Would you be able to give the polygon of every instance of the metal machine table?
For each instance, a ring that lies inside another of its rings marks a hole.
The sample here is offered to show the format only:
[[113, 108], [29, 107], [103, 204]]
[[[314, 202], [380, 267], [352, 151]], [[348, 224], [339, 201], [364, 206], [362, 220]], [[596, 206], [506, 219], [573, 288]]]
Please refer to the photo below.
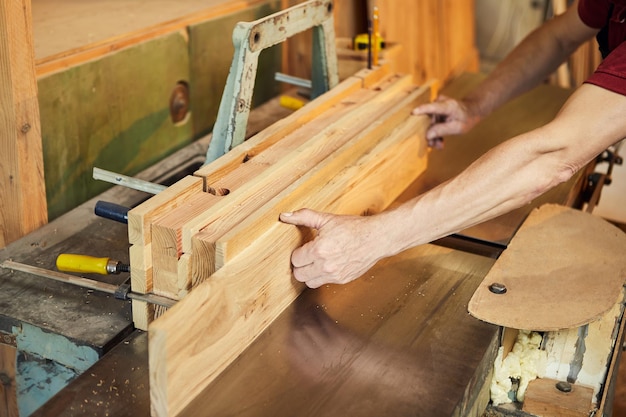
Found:
[[[303, 415], [426, 415], [431, 416], [480, 415], [488, 395], [489, 376], [499, 341], [500, 328], [479, 321], [468, 315], [466, 306], [474, 291], [531, 209], [545, 201], [571, 205], [579, 193], [582, 174], [528, 206], [464, 232], [471, 241], [455, 239], [439, 242], [448, 246], [459, 246], [462, 250], [433, 245], [424, 245], [380, 262], [361, 279], [344, 286], [326, 286], [317, 290], [307, 290], [235, 361], [198, 397], [190, 404], [185, 415]], [[32, 416], [82, 415], [149, 416], [149, 391], [147, 333], [135, 331]], [[400, 200], [405, 200], [450, 178], [492, 146], [519, 133], [544, 123], [554, 115], [570, 93], [555, 87], [541, 86], [507, 105], [480, 124], [468, 135], [447, 139], [445, 151], [430, 153], [428, 171], [410, 187]], [[447, 95], [460, 96], [483, 77], [466, 73], [446, 88]]]

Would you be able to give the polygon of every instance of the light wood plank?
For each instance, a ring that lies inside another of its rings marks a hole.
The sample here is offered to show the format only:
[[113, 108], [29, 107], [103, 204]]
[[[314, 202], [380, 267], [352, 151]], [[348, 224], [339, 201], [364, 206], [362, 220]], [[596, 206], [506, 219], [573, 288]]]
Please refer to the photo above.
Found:
[[[128, 228], [130, 248], [131, 282], [131, 290], [140, 293], [148, 293], [153, 291], [153, 263], [151, 247], [152, 240], [151, 229], [152, 221], [171, 207], [175, 207], [182, 204], [194, 195], [201, 193], [204, 187], [203, 179], [191, 176], [187, 176], [128, 212]], [[136, 328], [147, 331], [149, 323], [154, 319], [154, 306], [142, 301], [132, 300], [132, 307], [133, 321]]]
[[[412, 108], [429, 100], [430, 91], [428, 87], [417, 88], [403, 99], [378, 122], [373, 124], [360, 135], [352, 139], [307, 174], [280, 193], [267, 204], [227, 231], [216, 230], [212, 225], [193, 237], [196, 245], [204, 244], [203, 257], [215, 244], [216, 269], [220, 268], [228, 261], [244, 250], [263, 234], [273, 225], [281, 212], [294, 210], [304, 207], [344, 214], [373, 214], [387, 207], [409, 184], [420, 173], [425, 169], [426, 150], [419, 138], [423, 133], [425, 120], [415, 117], [406, 118]], [[371, 149], [387, 135], [391, 135], [394, 141], [384, 140], [383, 152]], [[381, 176], [381, 171], [375, 172], [378, 164], [395, 167]], [[334, 187], [341, 187], [347, 191], [339, 197], [333, 193]], [[358, 207], [364, 212], [352, 212], [353, 207]], [[397, 158], [397, 164], [390, 163], [389, 158]], [[405, 156], [413, 154], [414, 160]], [[194, 280], [202, 278], [194, 274]], [[395, 126], [400, 126], [398, 131], [393, 130]], [[393, 148], [392, 154], [386, 151]], [[354, 164], [360, 158], [360, 164]], [[402, 164], [406, 160], [409, 166]], [[360, 156], [367, 153], [367, 158]], [[408, 149], [404, 146], [407, 141]]]
[[[193, 271], [185, 270], [190, 264], [182, 263], [178, 268], [177, 261], [182, 253], [192, 254], [191, 237], [202, 228], [214, 222], [222, 227], [228, 228], [242, 220], [336, 149], [350, 137], [364, 127], [369, 119], [382, 116], [394, 102], [395, 96], [410, 85], [410, 77], [393, 75], [367, 89], [360, 89], [321, 115], [271, 146], [215, 183], [206, 184], [208, 188], [222, 197], [198, 198], [197, 205], [183, 206], [153, 223], [153, 235], [159, 234], [159, 240], [153, 238], [154, 276], [154, 291], [160, 295], [177, 298], [189, 289], [197, 279], [193, 278]], [[181, 288], [177, 288], [178, 277], [191, 277], [191, 281]], [[346, 126], [363, 126], [355, 129]], [[365, 111], [366, 117], [360, 114]]]
[[[345, 117], [332, 124], [321, 127], [317, 134], [305, 144], [295, 150], [289, 155], [267, 169], [264, 174], [249, 181], [242, 187], [230, 193], [227, 199], [222, 200], [203, 216], [199, 216], [184, 226], [182, 233], [183, 253], [191, 253], [191, 238], [203, 228], [215, 221], [220, 221], [235, 208], [241, 212], [243, 216], [259, 207], [291, 183], [293, 179], [303, 175], [321, 160], [333, 152], [349, 139], [363, 130], [375, 119], [385, 114], [396, 102], [400, 93], [405, 90], [410, 88], [411, 83], [410, 76], [393, 76], [397, 80], [381, 91], [364, 105], [359, 107]], [[227, 185], [221, 188], [230, 189]]]
[[190, 287], [189, 283], [184, 283], [183, 287], [179, 287], [178, 270], [178, 260], [183, 255], [182, 248], [182, 227], [214, 206], [221, 198], [209, 193], [199, 192], [189, 197], [184, 204], [168, 212], [154, 221], [152, 225], [152, 235], [153, 293], [175, 299], [180, 299], [180, 291], [187, 291]]
[[0, 165], [0, 193], [2, 197], [0, 205], [0, 248], [47, 223], [47, 207], [44, 177], [41, 132], [35, 73], [30, 0], [18, 0], [0, 2], [0, 152], [3, 161]]
[[[185, 224], [182, 229], [182, 253], [193, 254], [192, 236], [209, 225], [213, 225], [218, 230], [225, 230], [242, 221], [291, 183], [295, 178], [299, 178], [355, 135], [359, 134], [371, 121], [384, 116], [406, 92], [411, 90], [409, 76], [392, 76], [371, 88], [378, 91], [377, 95], [346, 116], [328, 125], [318, 118], [316, 122], [315, 134], [308, 142], [276, 162], [261, 175], [249, 176], [246, 184], [234, 191], [228, 181], [219, 181], [215, 189], [229, 191], [228, 197], [214, 205], [202, 215]], [[216, 269], [210, 264], [208, 270], [201, 270], [196, 267], [205, 264], [192, 262], [193, 271], [171, 271], [169, 276], [191, 276], [192, 285], [208, 277]], [[212, 242], [207, 248], [203, 248], [201, 252], [214, 251]], [[209, 258], [215, 257], [209, 254]]]
[[129, 243], [134, 244], [146, 245], [151, 243], [150, 227], [154, 219], [166, 212], [184, 203], [190, 198], [199, 192], [203, 191], [204, 186], [202, 178], [191, 176], [187, 176], [128, 212], [128, 223]]
[[523, 405], [523, 411], [532, 415], [545, 416], [574, 417], [588, 417], [593, 409], [592, 401], [593, 389], [573, 383], [571, 392], [565, 393], [560, 391], [556, 388], [557, 380], [540, 378], [530, 382], [525, 397]]
[[254, 157], [292, 132], [316, 118], [352, 94], [379, 81], [390, 74], [389, 67], [385, 66], [375, 71], [365, 70], [345, 80], [334, 88], [290, 115], [278, 121], [216, 160], [211, 162], [194, 173], [195, 176], [204, 177], [208, 184], [213, 183], [238, 167], [246, 161]]
[[[281, 311], [295, 299], [304, 287], [291, 278], [290, 252], [312, 236], [292, 226], [283, 224], [275, 220], [271, 228], [238, 255], [228, 262], [208, 280], [198, 286], [173, 308], [151, 324], [149, 334], [151, 390], [153, 409], [156, 415], [177, 415], [191, 399], [196, 396], [274, 320]], [[393, 145], [397, 139], [414, 129], [416, 125], [400, 127], [377, 146], [377, 150], [365, 155], [361, 163], [341, 173], [351, 179], [366, 166], [385, 175], [398, 163], [398, 159], [382, 157], [384, 153], [404, 158], [411, 163], [415, 163], [416, 143], [423, 151], [425, 141], [423, 132], [428, 123], [426, 118], [408, 118], [409, 122], [422, 124], [420, 141], [406, 140], [406, 144], [412, 144], [414, 152], [401, 151]], [[363, 210], [362, 199], [350, 199], [343, 202], [343, 209], [358, 213]], [[336, 196], [343, 194], [345, 182], [340, 180], [335, 184], [328, 185]], [[373, 176], [363, 174], [365, 183]], [[376, 183], [380, 180], [374, 177], [372, 181]]]
[[[176, 299], [189, 290], [192, 285], [191, 280], [184, 282], [177, 278], [191, 276], [190, 269], [184, 270], [186, 263], [182, 263], [178, 269], [178, 260], [185, 251], [182, 236], [183, 230], [199, 218], [220, 218], [222, 224], [228, 224], [227, 217], [216, 214], [217, 207], [238, 213], [241, 218], [254, 210], [257, 205], [251, 204], [244, 205], [233, 200], [237, 190], [243, 187], [249, 182], [261, 177], [275, 164], [285, 164], [292, 173], [281, 176], [283, 183], [299, 176], [306, 167], [293, 166], [289, 160], [280, 161], [308, 141], [319, 137], [323, 126], [335, 126], [361, 103], [375, 96], [377, 92], [370, 89], [360, 89], [348, 97], [345, 102], [338, 103], [316, 119], [295, 130], [278, 142], [268, 147], [261, 153], [237, 167], [215, 182], [205, 185], [209, 192], [203, 192], [191, 197], [182, 205], [173, 208], [152, 222], [152, 248], [154, 293]], [[270, 198], [281, 190], [280, 185], [275, 183], [266, 189], [259, 204]], [[307, 163], [312, 165], [326, 154], [312, 154]], [[217, 178], [218, 173], [214, 172], [211, 178]], [[394, 78], [387, 83], [393, 84]]]

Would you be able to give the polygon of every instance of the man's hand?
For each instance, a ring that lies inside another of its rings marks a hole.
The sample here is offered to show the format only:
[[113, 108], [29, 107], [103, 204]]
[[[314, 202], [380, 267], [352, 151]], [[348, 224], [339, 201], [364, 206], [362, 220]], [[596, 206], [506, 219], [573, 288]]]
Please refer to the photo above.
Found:
[[374, 265], [384, 254], [384, 244], [381, 240], [384, 234], [376, 235], [376, 225], [373, 217], [347, 216], [341, 216], [313, 211], [308, 209], [302, 209], [292, 213], [281, 213], [280, 220], [285, 223], [316, 229], [318, 233], [314, 240], [307, 243], [293, 252], [291, 259], [294, 275], [297, 280], [305, 283], [309, 288], [317, 288], [325, 284], [332, 283], [344, 284], [358, 278]]
[[429, 146], [440, 149], [444, 146], [441, 140], [443, 136], [460, 134], [468, 132], [480, 119], [480, 116], [466, 103], [459, 101], [440, 95], [436, 101], [418, 106], [411, 113], [415, 115], [421, 115], [425, 114], [431, 116], [431, 124], [426, 134], [426, 138]]

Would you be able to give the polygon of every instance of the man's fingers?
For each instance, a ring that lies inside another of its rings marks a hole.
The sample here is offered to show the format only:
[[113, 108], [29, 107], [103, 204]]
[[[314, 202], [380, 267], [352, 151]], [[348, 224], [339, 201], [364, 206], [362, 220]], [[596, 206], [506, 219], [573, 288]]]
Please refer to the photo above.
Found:
[[316, 265], [312, 263], [303, 266], [297, 267], [293, 260], [293, 255], [292, 258], [292, 264], [294, 265], [293, 272], [294, 277], [299, 281], [304, 283], [310, 288], [317, 288], [321, 286], [325, 283], [324, 277], [320, 274]]
[[317, 212], [313, 210], [307, 209], [301, 209], [294, 212], [285, 212], [280, 214], [279, 218], [282, 222], [298, 226], [303, 226], [315, 229], [320, 229], [326, 221], [326, 216], [322, 213]]
[[431, 125], [426, 134], [426, 138], [430, 141], [447, 136], [456, 135], [464, 132], [464, 125], [460, 121], [456, 120], [448, 122]]
[[435, 102], [423, 104], [413, 109], [412, 112], [413, 115], [424, 115], [441, 114], [446, 112], [446, 106], [442, 103]]
[[[313, 244], [312, 242], [308, 242], [293, 251], [291, 257], [291, 262], [294, 268], [300, 268], [312, 265], [314, 257], [310, 255], [310, 249]], [[305, 275], [300, 275], [304, 278], [308, 276]]]

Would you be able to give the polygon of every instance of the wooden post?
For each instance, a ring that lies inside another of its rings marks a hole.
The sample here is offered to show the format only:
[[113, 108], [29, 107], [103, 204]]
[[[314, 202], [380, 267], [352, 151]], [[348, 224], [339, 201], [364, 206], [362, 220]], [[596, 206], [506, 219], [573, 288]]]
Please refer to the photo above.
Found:
[[19, 415], [17, 401], [17, 393], [15, 381], [16, 373], [16, 355], [17, 351], [14, 346], [5, 344], [0, 341], [0, 417], [18, 417]]
[[0, 1], [0, 194], [2, 198], [0, 204], [0, 248], [47, 223], [47, 210], [43, 164], [42, 143], [35, 71], [31, 5], [31, 0]]

